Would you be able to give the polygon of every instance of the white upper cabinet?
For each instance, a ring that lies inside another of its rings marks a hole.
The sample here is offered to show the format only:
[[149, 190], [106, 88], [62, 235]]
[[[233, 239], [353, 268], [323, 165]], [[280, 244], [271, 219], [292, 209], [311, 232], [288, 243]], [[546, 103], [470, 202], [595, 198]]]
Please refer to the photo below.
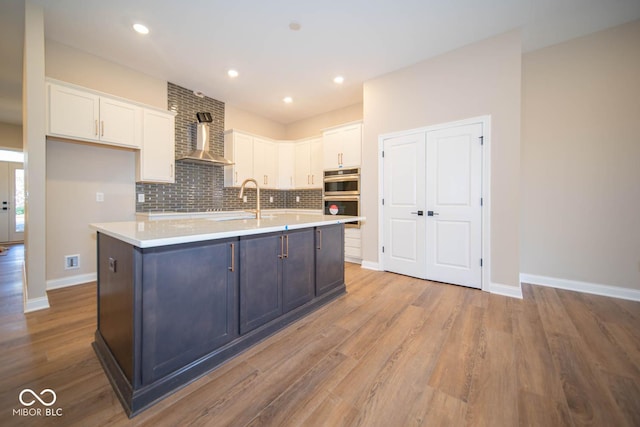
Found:
[[47, 124], [47, 135], [87, 141], [132, 148], [140, 148], [142, 137], [142, 114], [143, 108], [137, 105], [100, 95], [90, 91], [53, 83], [48, 83]]
[[[224, 144], [224, 157], [234, 162], [234, 165], [224, 166], [224, 183], [225, 187], [235, 187], [240, 186], [245, 179], [250, 178], [254, 178], [253, 173], [254, 167], [253, 136], [233, 130], [225, 131]], [[260, 179], [256, 178], [259, 184], [261, 183]]]
[[295, 188], [322, 188], [322, 174], [323, 168], [322, 155], [322, 138], [316, 138], [295, 143]]
[[294, 188], [294, 179], [296, 171], [295, 169], [297, 164], [295, 154], [296, 156], [295, 148], [296, 144], [287, 141], [287, 142], [278, 142], [278, 174], [279, 178], [278, 185], [278, 189], [290, 189]]
[[253, 164], [254, 174], [253, 178], [257, 180], [261, 188], [277, 188], [278, 182], [278, 157], [277, 146], [275, 142], [263, 138], [253, 137]]
[[359, 123], [337, 127], [326, 130], [323, 134], [323, 159], [324, 169], [331, 169], [360, 166], [361, 160], [362, 125]]
[[175, 119], [174, 114], [146, 109], [144, 109], [143, 120], [143, 126], [142, 147], [138, 154], [136, 181], [143, 182], [172, 183], [175, 182]]

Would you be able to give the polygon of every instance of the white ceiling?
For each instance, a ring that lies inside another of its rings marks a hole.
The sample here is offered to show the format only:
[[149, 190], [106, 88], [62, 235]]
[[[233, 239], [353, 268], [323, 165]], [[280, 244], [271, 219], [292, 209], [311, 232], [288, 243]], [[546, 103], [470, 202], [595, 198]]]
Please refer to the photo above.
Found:
[[[523, 48], [525, 52], [640, 18], [640, 0], [326, 0], [316, 1], [294, 0], [55, 0], [31, 0], [44, 8], [46, 37], [190, 89], [201, 91], [208, 96], [284, 124], [361, 102], [363, 82], [447, 51], [514, 29], [522, 29]], [[150, 34], [142, 37], [132, 31], [131, 25], [139, 21], [150, 27]], [[21, 3], [21, 0], [0, 0], [4, 26], [9, 4]], [[226, 70], [236, 68], [241, 75], [234, 80], [227, 78]], [[345, 83], [338, 87], [331, 79], [338, 74], [345, 76]], [[294, 20], [301, 24], [301, 30], [296, 32], [289, 30], [289, 23]], [[286, 96], [293, 97], [294, 103], [286, 105], [281, 100]], [[4, 35], [0, 33], [3, 51], [7, 48]]]

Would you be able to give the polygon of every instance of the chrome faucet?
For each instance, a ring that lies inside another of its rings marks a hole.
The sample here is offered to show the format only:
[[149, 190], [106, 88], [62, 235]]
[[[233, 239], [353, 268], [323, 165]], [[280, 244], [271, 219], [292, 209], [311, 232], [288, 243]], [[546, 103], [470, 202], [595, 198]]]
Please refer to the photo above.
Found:
[[260, 198], [260, 188], [256, 180], [252, 178], [248, 178], [243, 181], [241, 185], [240, 192], [238, 196], [238, 198], [242, 199], [244, 194], [244, 190], [247, 183], [252, 182], [255, 184], [256, 188], [256, 193], [257, 205], [255, 211], [253, 210], [247, 210], [250, 212], [255, 212], [256, 216], [256, 219], [261, 219]]

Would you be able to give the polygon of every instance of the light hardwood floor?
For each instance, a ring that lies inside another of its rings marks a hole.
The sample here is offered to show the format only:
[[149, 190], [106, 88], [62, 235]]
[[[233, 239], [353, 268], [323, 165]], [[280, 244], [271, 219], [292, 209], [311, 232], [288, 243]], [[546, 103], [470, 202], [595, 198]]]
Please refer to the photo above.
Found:
[[[398, 275], [364, 270], [350, 263], [346, 268], [348, 294], [273, 336], [130, 420], [126, 417], [91, 348], [95, 324], [95, 283], [48, 292], [51, 309], [23, 315], [20, 272], [22, 246], [15, 246], [0, 261], [0, 425], [106, 426], [111, 425], [183, 426], [188, 425], [233, 426], [452, 426], [475, 425], [500, 426], [640, 426], [640, 303], [525, 285], [523, 301], [459, 287], [423, 281]], [[62, 416], [55, 419], [13, 416], [12, 410], [20, 407], [18, 395], [23, 388], [55, 390]]]

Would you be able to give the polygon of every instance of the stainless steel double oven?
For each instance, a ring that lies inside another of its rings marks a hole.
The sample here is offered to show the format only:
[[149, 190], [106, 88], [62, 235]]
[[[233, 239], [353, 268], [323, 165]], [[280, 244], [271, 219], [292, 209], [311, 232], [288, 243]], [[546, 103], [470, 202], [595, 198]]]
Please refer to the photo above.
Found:
[[[324, 205], [324, 211], [325, 215], [345, 215], [360, 216], [360, 168], [342, 168], [340, 169], [324, 170], [324, 187], [323, 191]], [[360, 227], [360, 222], [345, 223], [345, 227]]]

